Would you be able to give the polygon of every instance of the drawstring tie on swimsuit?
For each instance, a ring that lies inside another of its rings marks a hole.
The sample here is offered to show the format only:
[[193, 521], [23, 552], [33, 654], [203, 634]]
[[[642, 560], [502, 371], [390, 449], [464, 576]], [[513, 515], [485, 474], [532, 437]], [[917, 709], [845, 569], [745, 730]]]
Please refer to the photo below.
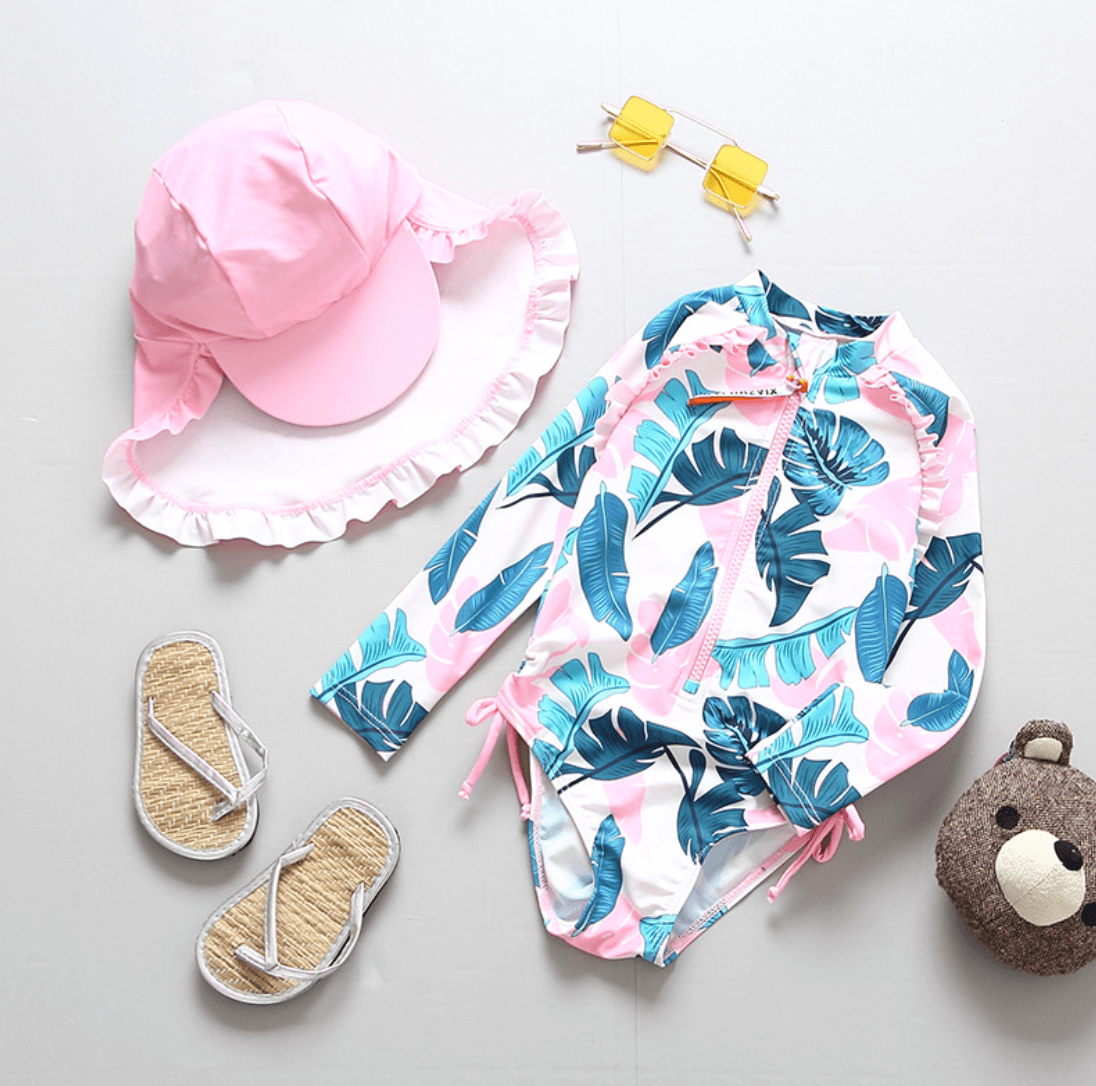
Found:
[[820, 863], [828, 862], [837, 852], [844, 830], [848, 833], [849, 838], [855, 842], [864, 838], [864, 823], [852, 804], [827, 819], [803, 836], [803, 847], [776, 885], [768, 890], [768, 901], [773, 904], [790, 880], [810, 858]]
[[459, 798], [469, 799], [493, 752], [499, 736], [504, 727], [507, 731], [507, 746], [511, 770], [521, 807], [521, 818], [528, 821], [531, 816], [530, 798], [521, 767], [517, 733], [500, 712], [493, 698], [478, 699], [469, 709], [466, 718], [468, 725], [475, 727], [490, 719], [491, 723], [478, 758], [459, 791]]

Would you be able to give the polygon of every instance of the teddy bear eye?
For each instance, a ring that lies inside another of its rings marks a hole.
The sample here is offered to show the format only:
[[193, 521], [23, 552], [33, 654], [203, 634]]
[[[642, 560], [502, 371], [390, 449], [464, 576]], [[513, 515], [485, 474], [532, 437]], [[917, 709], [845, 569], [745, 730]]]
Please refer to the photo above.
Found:
[[[1020, 820], [1020, 813], [1016, 808], [1010, 805], [1005, 805], [998, 809], [995, 816], [996, 823], [1003, 829], [1012, 829], [1016, 827]], [[1096, 911], [1095, 909], [1093, 918], [1096, 922]]]
[[1096, 903], [1090, 902], [1083, 907], [1081, 914], [1082, 923], [1090, 927], [1096, 927]]

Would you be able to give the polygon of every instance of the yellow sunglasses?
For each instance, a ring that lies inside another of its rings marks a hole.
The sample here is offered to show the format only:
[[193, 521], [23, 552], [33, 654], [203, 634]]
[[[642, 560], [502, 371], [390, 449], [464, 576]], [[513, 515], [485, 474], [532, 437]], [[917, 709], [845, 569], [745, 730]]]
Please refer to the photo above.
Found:
[[[577, 151], [618, 149], [644, 162], [653, 162], [663, 147], [705, 169], [703, 188], [718, 204], [733, 213], [745, 240], [749, 242], [753, 240], [741, 214], [749, 208], [757, 196], [773, 201], [779, 200], [779, 194], [762, 186], [768, 167], [766, 162], [744, 150], [726, 133], [679, 109], [664, 109], [638, 96], [631, 96], [619, 110], [603, 102], [601, 108], [613, 119], [608, 141], [585, 141], [577, 144]], [[725, 140], [709, 162], [668, 140], [676, 117], [681, 117], [711, 131]]]

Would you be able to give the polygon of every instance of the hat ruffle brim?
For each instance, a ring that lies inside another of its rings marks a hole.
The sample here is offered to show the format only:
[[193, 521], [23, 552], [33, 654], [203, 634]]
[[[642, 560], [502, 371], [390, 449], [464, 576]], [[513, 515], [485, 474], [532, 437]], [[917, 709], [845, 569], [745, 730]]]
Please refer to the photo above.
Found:
[[[261, 414], [226, 382], [203, 417], [197, 418], [184, 393], [168, 411], [129, 430], [114, 441], [104, 457], [103, 478], [116, 501], [139, 523], [184, 545], [200, 546], [242, 537], [264, 545], [289, 547], [339, 538], [352, 521], [368, 521], [389, 502], [402, 508], [423, 494], [443, 475], [468, 468], [511, 433], [534, 398], [538, 381], [559, 359], [569, 318], [572, 281], [579, 275], [575, 240], [563, 216], [537, 192], [524, 192], [507, 206], [471, 219], [466, 212], [476, 206], [460, 200], [466, 220], [449, 229], [432, 226], [426, 214], [408, 219], [436, 272], [441, 299], [441, 331], [434, 357], [404, 396], [375, 416], [342, 426], [296, 427]], [[197, 388], [220, 378], [204, 372], [191, 375]], [[238, 471], [225, 468], [227, 451]], [[438, 189], [439, 206], [450, 195]]]

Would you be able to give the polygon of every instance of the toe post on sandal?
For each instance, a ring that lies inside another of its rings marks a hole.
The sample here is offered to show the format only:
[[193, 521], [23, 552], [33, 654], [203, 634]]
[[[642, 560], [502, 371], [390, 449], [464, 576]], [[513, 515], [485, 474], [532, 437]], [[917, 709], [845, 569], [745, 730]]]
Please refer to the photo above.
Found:
[[[233, 708], [223, 653], [214, 638], [196, 631], [183, 631], [154, 640], [144, 649], [138, 662], [136, 681], [136, 757], [134, 773], [134, 801], [142, 825], [157, 842], [177, 854], [196, 859], [211, 860], [234, 854], [252, 839], [258, 819], [257, 791], [266, 779], [268, 758], [265, 746]], [[245, 759], [245, 748], [250, 750], [259, 767], [253, 770]]]
[[366, 911], [391, 874], [399, 857], [399, 837], [390, 820], [373, 806], [357, 798], [343, 798], [325, 808], [270, 866], [220, 907], [208, 918], [197, 940], [197, 962], [202, 975], [212, 987], [232, 999], [257, 1005], [281, 1002], [301, 994], [345, 964], [358, 940]]

